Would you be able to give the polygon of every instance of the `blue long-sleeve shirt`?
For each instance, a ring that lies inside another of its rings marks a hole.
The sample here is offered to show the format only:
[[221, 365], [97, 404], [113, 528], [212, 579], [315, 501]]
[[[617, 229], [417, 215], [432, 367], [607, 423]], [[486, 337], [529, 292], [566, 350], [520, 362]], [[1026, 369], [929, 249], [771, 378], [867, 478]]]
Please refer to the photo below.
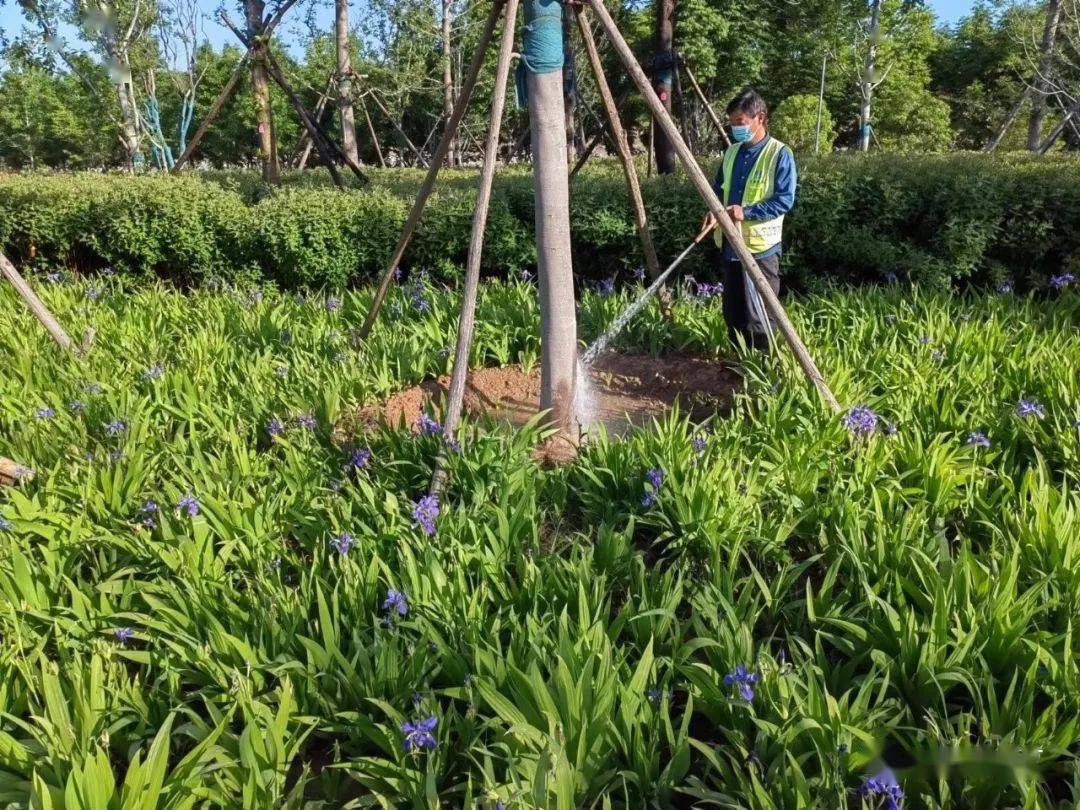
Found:
[[[797, 184], [797, 171], [791, 150], [786, 148], [781, 150], [777, 163], [773, 196], [756, 204], [743, 208], [745, 218], [750, 221], [764, 221], [776, 218], [787, 213], [794, 207]], [[763, 148], [771, 136], [767, 136], [754, 145], [744, 144], [740, 149], [732, 170], [732, 188], [727, 201], [727, 205], [740, 205], [748, 176]], [[720, 199], [724, 200], [723, 179], [723, 165], [721, 164], [713, 184], [714, 189]], [[728, 261], [739, 261], [729, 242], [724, 240], [723, 257]], [[782, 244], [777, 245], [755, 256], [760, 259], [781, 252]]]

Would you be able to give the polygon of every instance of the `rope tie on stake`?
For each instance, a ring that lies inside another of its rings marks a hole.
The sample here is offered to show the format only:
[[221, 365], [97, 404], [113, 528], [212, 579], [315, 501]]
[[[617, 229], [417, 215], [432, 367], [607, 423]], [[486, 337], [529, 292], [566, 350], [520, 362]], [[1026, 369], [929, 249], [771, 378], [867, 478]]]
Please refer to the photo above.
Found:
[[562, 70], [564, 66], [564, 46], [562, 0], [527, 0], [524, 4], [525, 23], [523, 29], [523, 47], [515, 74], [516, 104], [522, 109], [528, 105], [527, 73], [546, 74]]

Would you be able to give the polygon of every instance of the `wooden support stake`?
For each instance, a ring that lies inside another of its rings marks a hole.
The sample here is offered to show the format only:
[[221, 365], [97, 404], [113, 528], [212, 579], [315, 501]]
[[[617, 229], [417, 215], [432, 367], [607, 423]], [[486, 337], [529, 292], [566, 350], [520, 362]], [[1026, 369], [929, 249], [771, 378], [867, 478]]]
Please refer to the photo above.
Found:
[[373, 89], [369, 91], [373, 100], [380, 110], [414, 153], [422, 166], [428, 167], [427, 163], [419, 149], [414, 144], [394, 117], [381, 102]]
[[572, 168], [569, 175], [572, 180], [577, 175], [591, 156], [591, 155], [604, 139], [608, 137], [607, 127], [601, 127], [601, 129], [597, 132], [581, 154]]
[[[329, 101], [330, 93], [333, 88], [334, 81], [334, 77], [332, 74], [322, 95], [319, 99], [313, 111], [313, 115], [315, 122], [321, 124], [321, 120], [326, 106]], [[305, 169], [314, 145], [309, 133], [305, 128], [304, 132], [301, 138], [300, 144], [303, 148], [302, 152], [297, 163], [298, 170], [302, 171]]]
[[802, 369], [834, 413], [840, 412], [840, 405], [794, 328], [781, 303], [743, 240], [740, 228], [735, 225], [678, 130], [611, 16], [601, 0], [587, 0], [646, 102], [656, 121], [675, 148], [697, 190], [720, 225], [725, 237], [734, 249], [747, 273], [757, 288], [768, 310], [793, 351]]
[[335, 185], [340, 189], [344, 189], [344, 184], [335, 162], [336, 155], [315, 123], [310, 117], [297, 96], [285, 87], [284, 78], [268, 51], [265, 60], [268, 74], [281, 88], [285, 93], [326, 166]]
[[382, 168], [386, 168], [386, 164], [380, 144], [363, 96], [361, 93], [359, 100], [369, 133], [376, 152], [377, 158]]
[[[617, 154], [621, 163], [633, 210], [636, 226], [642, 246], [646, 268], [650, 279], [654, 281], [659, 277], [661, 270], [652, 239], [639, 181], [626, 135], [620, 119], [618, 109], [605, 76], [599, 52], [589, 24], [584, 18], [582, 9], [579, 5], [574, 11], [593, 76], [600, 94], [608, 128], [614, 140]], [[670, 312], [670, 297], [665, 295], [666, 290], [661, 290], [660, 299], [666, 312]]]
[[79, 350], [65, 331], [14, 266], [3, 253], [0, 253], [0, 273], [9, 280], [34, 315], [61, 347], [75, 355], [79, 355]]
[[475, 312], [485, 232], [498, 153], [511, 57], [513, 50], [518, 0], [507, 0], [505, 22], [501, 37], [484, 159], [472, 226], [458, 329], [455, 357], [446, 410], [443, 416], [444, 446], [440, 452], [431, 485], [431, 493], [437, 495], [446, 483], [446, 447], [453, 441], [461, 416], [475, 322]]
[[695, 92], [705, 109], [716, 130], [727, 147], [731, 146], [731, 141], [718, 116], [707, 99], [697, 81], [689, 66], [679, 57], [679, 63], [683, 68]]
[[238, 62], [228, 80], [195, 132], [184, 151], [176, 161], [170, 171], [175, 174], [189, 161], [192, 155], [232, 95], [241, 77], [242, 71], [248, 61], [250, 52], [244, 55]]
[[418, 225], [426, 203], [432, 191], [439, 172], [446, 159], [450, 147], [464, 114], [478, 79], [488, 47], [507, 0], [494, 0], [483, 30], [478, 41], [469, 70], [428, 170], [427, 176], [418, 192], [409, 216], [381, 279], [367, 316], [358, 333], [359, 340], [365, 340], [369, 334], [384, 301], [392, 279]]

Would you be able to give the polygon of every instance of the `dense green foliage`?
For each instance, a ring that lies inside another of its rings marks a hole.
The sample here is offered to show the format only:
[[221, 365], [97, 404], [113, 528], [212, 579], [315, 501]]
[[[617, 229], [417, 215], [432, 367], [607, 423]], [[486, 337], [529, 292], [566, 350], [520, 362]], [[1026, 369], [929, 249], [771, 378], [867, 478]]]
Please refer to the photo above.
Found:
[[[458, 295], [425, 289], [429, 307], [419, 312], [411, 289], [394, 288], [387, 317], [361, 350], [347, 340], [364, 315], [368, 293], [302, 300], [270, 291], [183, 294], [155, 287], [125, 293], [116, 280], [46, 287], [45, 300], [74, 333], [95, 326], [98, 344], [82, 363], [60, 355], [6, 288], [0, 291], [0, 453], [35, 468], [35, 479], [0, 493], [0, 799], [43, 808], [344, 806], [565, 808], [711, 805], [759, 808], [866, 807], [856, 792], [882, 759], [895, 768], [910, 806], [1047, 808], [1080, 802], [1080, 671], [1075, 619], [1080, 613], [1080, 337], [1080, 297], [1067, 290], [1055, 298], [930, 296], [905, 286], [809, 296], [791, 312], [844, 404], [866, 403], [896, 428], [859, 438], [823, 410], [790, 361], [745, 358], [746, 390], [730, 416], [696, 428], [677, 415], [616, 443], [597, 438], [571, 467], [541, 471], [529, 459], [539, 432], [465, 429], [433, 537], [409, 516], [428, 479], [439, 439], [386, 429], [359, 438], [372, 455], [358, 470], [329, 438], [331, 425], [354, 404], [448, 368]], [[534, 287], [519, 282], [482, 287], [475, 363], [536, 362], [538, 329]], [[716, 299], [678, 302], [673, 323], [644, 316], [627, 337], [634, 345], [730, 354]], [[595, 335], [627, 298], [586, 296], [581, 306], [583, 335]], [[405, 753], [402, 723], [434, 716], [438, 748]], [[741, 664], [758, 677], [749, 700], [724, 678]], [[665, 471], [656, 504], [644, 506], [646, 470]], [[406, 616], [382, 606], [390, 588], [407, 594]], [[1038, 401], [1044, 417], [1018, 415], [1020, 399]], [[990, 446], [969, 443], [971, 431], [985, 432]]]
[[[981, 147], [1007, 116], [1036, 68], [1045, 1], [981, 4], [954, 26], [944, 27], [924, 4], [885, 0], [882, 11], [874, 108], [874, 147], [897, 151], [932, 151]], [[859, 85], [869, 44], [867, 3], [844, 0], [730, 2], [726, 0], [680, 0], [674, 40], [714, 105], [720, 108], [742, 86], [757, 85], [775, 110], [794, 97], [817, 96], [825, 58], [825, 102], [834, 119], [837, 147], [854, 147], [859, 126]], [[22, 8], [36, 8], [53, 27], [65, 21], [83, 35], [59, 51], [45, 45], [40, 16], [27, 13], [24, 29], [7, 31], [0, 57], [0, 164], [9, 167], [116, 167], [126, 162], [118, 140], [115, 74], [103, 40], [94, 34], [86, 0], [19, 1]], [[416, 144], [426, 144], [443, 115], [441, 0], [352, 0], [352, 63], [361, 76], [356, 91], [378, 91], [391, 117], [378, 110], [369, 96], [365, 102], [382, 149], [396, 160], [414, 160], [397, 130], [399, 125]], [[128, 56], [139, 108], [152, 101], [160, 107], [164, 136], [178, 155], [183, 92], [195, 77], [195, 122], [200, 121], [226, 82], [242, 51], [230, 33], [215, 47], [176, 22], [187, 2], [117, 0], [109, 4], [122, 31], [137, 12], [140, 20]], [[309, 111], [316, 106], [335, 64], [331, 17], [323, 3], [301, 2], [290, 12], [272, 47]], [[257, 160], [251, 84], [245, 77], [198, 151], [198, 158], [215, 167], [251, 165]], [[487, 2], [451, 0], [451, 65], [457, 87], [476, 45]], [[608, 0], [641, 63], [648, 66], [654, 55], [654, 1]], [[1078, 67], [1075, 25], [1063, 24], [1050, 73], [1062, 99], [1075, 97]], [[295, 160], [301, 130], [280, 89], [271, 89], [274, 126], [282, 158]], [[598, 93], [575, 38], [579, 98], [576, 122], [590, 137], [597, 127]], [[714, 148], [719, 142], [697, 99], [688, 92], [675, 106], [695, 143]], [[464, 125], [474, 137], [486, 127], [494, 67], [491, 53]], [[640, 153], [648, 140], [649, 117], [640, 96], [629, 92], [621, 110], [631, 138]], [[603, 61], [616, 95], [622, 97], [630, 84], [612, 49], [604, 48]], [[362, 160], [374, 164], [378, 156], [360, 107], [356, 116]], [[527, 125], [527, 115], [510, 104], [504, 124], [507, 140], [517, 142]], [[1003, 147], [1022, 148], [1029, 104], [1025, 104]], [[186, 33], [193, 58], [190, 68], [175, 56]], [[1062, 115], [1055, 101], [1042, 130], [1047, 133]], [[1056, 148], [1077, 148], [1080, 141], [1070, 129]], [[1063, 0], [1063, 19], [1074, 17], [1076, 0]], [[339, 132], [333, 111], [325, 115], [330, 131]], [[236, 17], [240, 2], [223, 4]], [[65, 61], [76, 64], [80, 82]]]
[[[416, 170], [375, 171], [372, 189], [337, 193], [322, 173], [292, 174], [284, 190], [270, 195], [253, 172], [224, 172], [178, 178], [85, 174], [75, 176], [15, 175], [0, 177], [0, 246], [13, 257], [88, 270], [109, 266], [126, 273], [153, 274], [184, 283], [206, 278], [264, 277], [288, 286], [340, 286], [369, 279], [382, 270], [422, 175]], [[801, 160], [799, 201], [787, 224], [787, 275], [803, 287], [833, 279], [880, 280], [888, 273], [929, 284], [994, 283], [1013, 274], [1021, 287], [1044, 287], [1051, 276], [1077, 269], [1080, 259], [1080, 162], [1067, 159], [1043, 160], [966, 155], [943, 157], [835, 157]], [[578, 273], [585, 278], [626, 274], [641, 263], [621, 172], [599, 160], [579, 175], [573, 184], [571, 220]], [[465, 260], [475, 194], [475, 173], [449, 171], [431, 201], [405, 264], [454, 277]], [[488, 273], [511, 273], [534, 264], [531, 174], [519, 169], [499, 173], [483, 262]], [[676, 256], [694, 236], [704, 210], [695, 192], [683, 178], [652, 178], [643, 184], [661, 260]], [[707, 272], [707, 251], [699, 251], [688, 266], [693, 273]]]

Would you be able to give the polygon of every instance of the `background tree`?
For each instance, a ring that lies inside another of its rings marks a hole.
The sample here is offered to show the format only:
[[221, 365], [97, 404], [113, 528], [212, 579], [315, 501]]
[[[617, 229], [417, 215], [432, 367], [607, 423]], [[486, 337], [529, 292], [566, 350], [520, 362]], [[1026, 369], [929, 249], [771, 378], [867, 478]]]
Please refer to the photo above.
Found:
[[[786, 98], [776, 106], [770, 117], [769, 126], [771, 133], [797, 151], [814, 149], [817, 133], [818, 96], [811, 94], [796, 94]], [[823, 104], [821, 112], [821, 151], [826, 152], [830, 151], [835, 137], [835, 132], [831, 115]]]

